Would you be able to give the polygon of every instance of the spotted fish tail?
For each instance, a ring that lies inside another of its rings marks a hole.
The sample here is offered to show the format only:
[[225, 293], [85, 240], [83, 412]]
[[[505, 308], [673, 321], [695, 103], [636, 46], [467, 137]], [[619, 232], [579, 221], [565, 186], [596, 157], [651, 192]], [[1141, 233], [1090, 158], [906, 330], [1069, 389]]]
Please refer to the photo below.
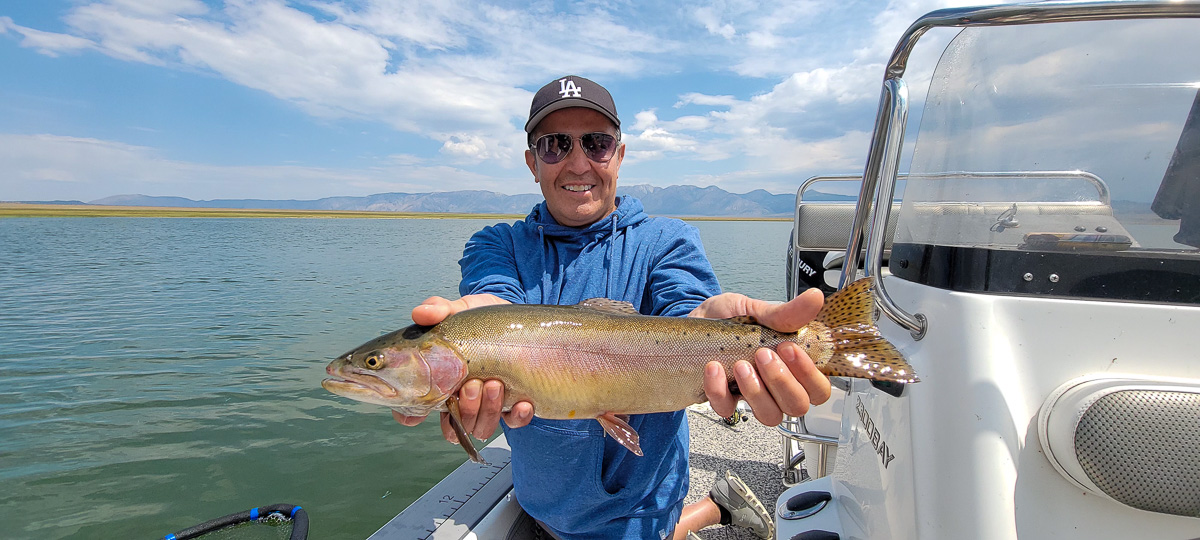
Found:
[[919, 378], [898, 350], [879, 333], [872, 320], [874, 302], [871, 289], [874, 279], [869, 277], [857, 280], [829, 297], [815, 320], [829, 327], [832, 339], [832, 355], [829, 360], [819, 367], [822, 372], [831, 376], [853, 377], [884, 381], [907, 383], [919, 382]]

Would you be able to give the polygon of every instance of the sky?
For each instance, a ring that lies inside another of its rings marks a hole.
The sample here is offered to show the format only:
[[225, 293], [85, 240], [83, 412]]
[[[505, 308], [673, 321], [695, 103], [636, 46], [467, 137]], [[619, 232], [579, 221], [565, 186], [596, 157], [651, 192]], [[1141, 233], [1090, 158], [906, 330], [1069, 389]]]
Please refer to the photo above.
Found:
[[[604, 84], [615, 97], [627, 149], [619, 184], [716, 186], [738, 194], [757, 189], [789, 194], [813, 174], [862, 173], [879, 98], [884, 65], [907, 25], [931, 10], [969, 3], [939, 0], [754, 2], [730, 0], [683, 2], [462, 2], [455, 0], [120, 0], [0, 1], [0, 200], [94, 200], [122, 193], [209, 199], [296, 199], [478, 189], [510, 194], [537, 192], [524, 160], [524, 125], [534, 91], [562, 75], [577, 74]], [[928, 78], [936, 58], [950, 36], [925, 37], [909, 67], [912, 79]], [[913, 102], [924, 99], [916, 83]]]

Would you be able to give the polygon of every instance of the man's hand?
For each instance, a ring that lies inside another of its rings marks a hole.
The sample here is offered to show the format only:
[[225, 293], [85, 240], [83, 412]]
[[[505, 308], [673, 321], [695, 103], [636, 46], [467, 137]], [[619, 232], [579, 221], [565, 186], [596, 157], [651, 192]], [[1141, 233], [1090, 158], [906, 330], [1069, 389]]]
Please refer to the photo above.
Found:
[[[493, 435], [502, 416], [508, 427], [516, 428], [526, 426], [533, 416], [533, 405], [525, 401], [517, 402], [508, 413], [502, 413], [503, 401], [503, 384], [496, 380], [482, 381], [478, 379], [470, 379], [463, 384], [458, 394], [463, 426], [466, 432], [481, 440], [485, 440]], [[430, 326], [437, 324], [453, 313], [481, 306], [510, 303], [491, 294], [466, 295], [458, 300], [449, 300], [439, 297], [431, 297], [412, 310], [412, 318], [415, 323]], [[457, 443], [457, 437], [449, 424], [448, 412], [441, 414], [441, 425], [444, 437], [450, 442]], [[425, 420], [426, 416], [406, 416], [393, 411], [393, 416], [399, 423], [413, 427]]]
[[[783, 415], [800, 416], [807, 412], [811, 404], [822, 404], [832, 395], [828, 378], [820, 372], [800, 346], [792, 343], [784, 343], [779, 346], [777, 352], [766, 348], [757, 349], [754, 366], [744, 360], [734, 364], [734, 377], [741, 395], [751, 407], [756, 418], [765, 425], [774, 426], [782, 422]], [[811, 289], [786, 303], [779, 304], [753, 299], [740, 294], [727, 293], [708, 298], [688, 316], [719, 319], [745, 315], [753, 316], [760, 324], [781, 332], [795, 332], [812, 320], [823, 306], [823, 297], [819, 290]], [[729, 391], [725, 370], [720, 363], [713, 361], [706, 366], [704, 388], [713, 410], [723, 417], [733, 415], [739, 397]]]

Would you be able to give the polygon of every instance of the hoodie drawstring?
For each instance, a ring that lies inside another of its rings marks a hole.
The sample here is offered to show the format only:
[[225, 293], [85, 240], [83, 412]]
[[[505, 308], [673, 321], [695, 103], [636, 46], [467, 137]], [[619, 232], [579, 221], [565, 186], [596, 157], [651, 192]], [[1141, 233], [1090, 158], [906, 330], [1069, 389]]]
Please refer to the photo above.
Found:
[[549, 271], [550, 261], [548, 260], [550, 252], [546, 245], [545, 233], [543, 225], [538, 225], [539, 238], [542, 248], [542, 268], [541, 277], [542, 275], [541, 294], [542, 298], [540, 303], [544, 304], [549, 303], [549, 293], [552, 287], [552, 283], [551, 272]]
[[607, 273], [605, 281], [605, 298], [612, 298], [611, 293], [614, 287], [613, 280], [614, 273], [612, 268], [615, 266], [614, 257], [615, 246], [614, 247], [618, 221], [617, 212], [611, 213], [611, 220], [612, 228], [608, 243], [606, 262], [606, 267]]

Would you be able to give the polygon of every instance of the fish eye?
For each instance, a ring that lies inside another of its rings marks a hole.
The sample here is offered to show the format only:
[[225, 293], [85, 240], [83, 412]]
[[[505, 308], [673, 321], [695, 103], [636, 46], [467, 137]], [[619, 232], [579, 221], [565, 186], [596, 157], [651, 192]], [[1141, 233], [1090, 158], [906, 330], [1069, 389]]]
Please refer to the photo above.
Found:
[[373, 370], [377, 370], [383, 368], [383, 363], [378, 354], [372, 353], [365, 358], [364, 362], [366, 367]]

